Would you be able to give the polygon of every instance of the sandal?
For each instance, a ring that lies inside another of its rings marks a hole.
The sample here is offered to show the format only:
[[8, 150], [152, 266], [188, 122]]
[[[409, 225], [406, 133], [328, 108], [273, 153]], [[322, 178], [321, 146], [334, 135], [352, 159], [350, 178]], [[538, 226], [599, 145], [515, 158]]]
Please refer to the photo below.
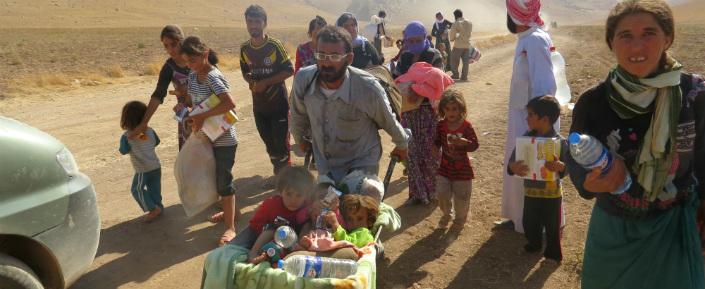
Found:
[[144, 222], [146, 223], [150, 223], [156, 219], [158, 217], [162, 215], [162, 211], [164, 211], [159, 207], [157, 207], [148, 212], [144, 218]]
[[221, 236], [218, 243], [219, 246], [222, 246], [228, 243], [233, 239], [235, 238], [236, 234], [234, 230], [229, 229], [225, 231]]
[[224, 219], [224, 212], [222, 211], [220, 211], [208, 217], [208, 221], [212, 223], [218, 223], [223, 221]]

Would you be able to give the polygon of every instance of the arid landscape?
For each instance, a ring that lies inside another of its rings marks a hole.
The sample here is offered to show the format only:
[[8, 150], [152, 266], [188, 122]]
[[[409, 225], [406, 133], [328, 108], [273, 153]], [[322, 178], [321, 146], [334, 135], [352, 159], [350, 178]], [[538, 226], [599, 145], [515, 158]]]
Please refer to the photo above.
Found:
[[[180, 20], [158, 8], [171, 2], [159, 0], [145, 8], [138, 5], [141, 1], [116, 1], [104, 6], [89, 6], [87, 1], [16, 1], [0, 1], [0, 68], [6, 75], [0, 81], [0, 115], [17, 119], [50, 133], [61, 141], [73, 152], [82, 171], [91, 177], [97, 192], [102, 228], [98, 253], [91, 269], [70, 288], [77, 289], [150, 288], [199, 288], [204, 257], [215, 246], [222, 227], [205, 221], [208, 213], [187, 219], [180, 205], [172, 172], [177, 150], [176, 124], [170, 111], [175, 99], [169, 99], [160, 108], [151, 123], [163, 142], [157, 149], [163, 165], [162, 191], [166, 208], [164, 216], [154, 223], [144, 225], [140, 220], [141, 212], [128, 192], [133, 172], [129, 158], [118, 153], [120, 107], [129, 100], [147, 101], [155, 86], [158, 71], [166, 57], [158, 37], [161, 26], [168, 23], [182, 23], [187, 34], [199, 35], [224, 57], [222, 67], [230, 81], [241, 120], [236, 126], [240, 143], [233, 172], [237, 188], [238, 228], [243, 228], [259, 202], [274, 193], [260, 188], [261, 181], [272, 174], [267, 155], [256, 130], [252, 113], [252, 98], [239, 70], [239, 44], [248, 39], [241, 14], [249, 3], [231, 0], [213, 1], [192, 11], [187, 4], [175, 10], [195, 13]], [[493, 222], [499, 219], [508, 90], [514, 51], [514, 37], [499, 27], [475, 32], [475, 44], [482, 49], [483, 58], [471, 66], [470, 81], [455, 84], [464, 94], [469, 107], [469, 118], [479, 135], [480, 149], [472, 155], [475, 170], [470, 221], [457, 238], [436, 227], [441, 215], [437, 207], [402, 206], [408, 195], [406, 181], [400, 169], [395, 171], [386, 202], [397, 209], [403, 220], [402, 230], [382, 235], [386, 249], [386, 259], [378, 264], [377, 289], [425, 288], [579, 288], [583, 246], [593, 201], [581, 199], [567, 180], [564, 198], [567, 221], [562, 240], [564, 259], [560, 266], [541, 261], [541, 255], [523, 253], [524, 237], [510, 230], [496, 228]], [[566, 60], [568, 78], [575, 102], [582, 92], [603, 80], [614, 61], [604, 41], [603, 22], [607, 12], [592, 11], [599, 17], [582, 26], [560, 26], [550, 31], [556, 46]], [[306, 41], [305, 22], [317, 14], [324, 15], [330, 24], [342, 10], [332, 5], [310, 5], [319, 1], [284, 1], [260, 1], [270, 12], [269, 34], [282, 40], [292, 56], [298, 43]], [[690, 72], [705, 73], [705, 15], [705, 2], [698, 0], [675, 8], [679, 21], [673, 54]], [[564, 134], [570, 126], [571, 111], [566, 110], [561, 118]], [[33, 9], [55, 13], [30, 22]], [[94, 14], [78, 17], [69, 10], [71, 4]], [[393, 145], [384, 134], [385, 151], [389, 152]], [[552, 7], [556, 11], [569, 11], [570, 6]], [[384, 172], [389, 159], [385, 156], [380, 163]], [[399, 26], [393, 26], [395, 36], [401, 35]], [[217, 11], [211, 18], [202, 11]], [[393, 55], [397, 50], [385, 50], [385, 55]]]

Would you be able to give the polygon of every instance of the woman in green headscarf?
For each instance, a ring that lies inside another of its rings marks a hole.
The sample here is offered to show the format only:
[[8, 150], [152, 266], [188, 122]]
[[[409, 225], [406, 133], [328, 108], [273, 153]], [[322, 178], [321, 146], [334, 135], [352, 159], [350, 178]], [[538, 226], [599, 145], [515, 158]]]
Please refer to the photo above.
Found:
[[[699, 212], [703, 209], [705, 194], [705, 84], [700, 77], [682, 72], [682, 65], [667, 52], [674, 40], [674, 23], [672, 11], [665, 2], [658, 0], [627, 0], [617, 4], [607, 19], [606, 40], [618, 63], [604, 82], [584, 93], [575, 106], [571, 131], [594, 136], [606, 146], [615, 157], [612, 169], [602, 176], [599, 170], [587, 171], [571, 160], [568, 167], [572, 180], [581, 196], [588, 199], [597, 198], [591, 218], [585, 247], [582, 276], [582, 288], [705, 288], [705, 283], [700, 228], [702, 224]], [[612, 193], [624, 184], [626, 172], [634, 180], [629, 188], [621, 194]]]

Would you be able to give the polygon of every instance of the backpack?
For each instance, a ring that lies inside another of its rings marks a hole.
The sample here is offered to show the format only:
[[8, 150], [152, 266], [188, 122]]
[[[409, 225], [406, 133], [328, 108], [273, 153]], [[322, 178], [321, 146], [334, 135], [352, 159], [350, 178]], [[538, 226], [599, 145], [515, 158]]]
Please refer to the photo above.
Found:
[[[376, 78], [378, 82], [384, 90], [389, 103], [391, 107], [397, 121], [401, 121], [401, 107], [402, 95], [395, 83], [391, 73], [383, 66], [373, 66], [364, 70], [369, 73]], [[318, 71], [316, 71], [312, 79], [305, 87], [304, 91], [308, 91], [313, 83], [317, 80], [318, 76]]]

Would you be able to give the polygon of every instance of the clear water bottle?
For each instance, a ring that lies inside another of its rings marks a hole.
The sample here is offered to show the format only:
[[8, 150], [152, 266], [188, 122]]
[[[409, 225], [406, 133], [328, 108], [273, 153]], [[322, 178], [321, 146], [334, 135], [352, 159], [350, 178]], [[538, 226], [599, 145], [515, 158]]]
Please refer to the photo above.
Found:
[[288, 257], [284, 260], [279, 260], [278, 264], [278, 268], [282, 269], [295, 276], [299, 277], [322, 278], [336, 278], [340, 279], [345, 278], [356, 273], [357, 269], [357, 262], [350, 260], [311, 256], [296, 255]]
[[342, 192], [338, 190], [335, 187], [332, 186], [328, 187], [327, 193], [323, 199], [322, 200], [323, 205], [327, 207], [330, 207], [331, 203], [335, 200], [334, 199], [338, 198], [342, 196]]
[[321, 211], [319, 215], [316, 220], [315, 229], [326, 229], [326, 225], [324, 221], [325, 220], [325, 216], [330, 210], [330, 206], [334, 200], [334, 199], [342, 197], [342, 192], [338, 190], [332, 186], [330, 186], [325, 197], [321, 200], [323, 205], [325, 206]]
[[570, 88], [567, 81], [565, 60], [560, 53], [556, 51], [555, 47], [551, 47], [551, 60], [553, 67], [553, 71], [556, 83], [556, 89], [555, 97], [558, 101], [560, 105], [565, 105], [570, 102], [571, 98], [571, 93]]
[[[604, 175], [611, 169], [613, 161], [613, 156], [597, 139], [589, 135], [580, 134], [574, 132], [569, 135], [570, 151], [571, 155], [576, 162], [585, 168], [591, 170], [599, 167]], [[623, 185], [611, 193], [614, 194], [620, 194], [626, 191], [631, 186], [632, 180], [629, 174], [627, 172]]]
[[274, 242], [281, 247], [287, 249], [292, 247], [297, 241], [297, 235], [293, 228], [289, 226], [281, 226], [275, 231], [274, 238]]

